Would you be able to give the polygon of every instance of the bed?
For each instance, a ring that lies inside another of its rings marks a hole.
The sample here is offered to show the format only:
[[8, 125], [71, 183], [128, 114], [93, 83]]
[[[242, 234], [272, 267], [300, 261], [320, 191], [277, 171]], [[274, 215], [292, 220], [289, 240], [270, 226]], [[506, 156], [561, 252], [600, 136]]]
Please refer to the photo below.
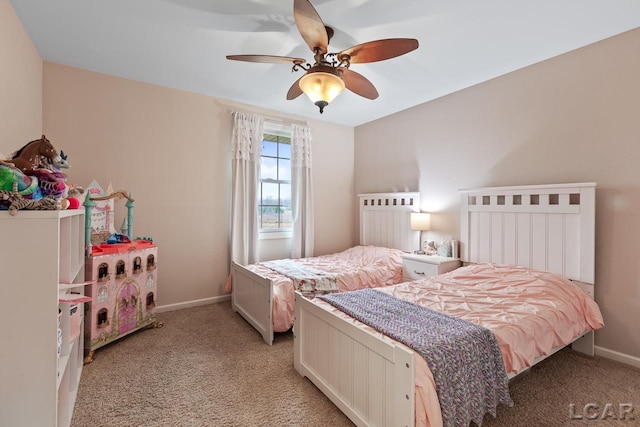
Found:
[[[593, 299], [594, 272], [595, 183], [568, 184], [487, 188], [461, 191], [461, 213], [460, 248], [465, 267], [435, 278], [396, 285], [385, 289], [389, 293], [412, 295], [416, 288], [424, 288], [436, 299], [431, 304], [441, 305], [446, 298], [439, 294], [442, 282], [449, 282], [455, 286], [449, 293], [458, 293], [456, 287], [466, 280], [472, 281], [477, 273], [486, 278], [486, 269], [513, 268], [542, 275], [550, 274], [560, 285], [558, 292], [564, 293], [568, 305], [588, 306], [589, 314], [581, 313], [587, 323], [569, 319], [574, 325], [534, 348], [515, 348], [516, 352], [528, 354], [523, 360], [503, 355], [509, 379], [571, 343], [574, 349], [593, 355], [593, 330], [601, 326], [601, 316]], [[433, 379], [433, 375], [424, 359], [415, 351], [361, 323], [323, 301], [306, 299], [297, 293], [295, 307], [296, 319], [294, 329], [294, 367], [300, 374], [307, 377], [357, 425], [390, 426], [441, 425], [442, 417]], [[471, 304], [467, 301], [452, 304], [457, 316], [466, 317], [460, 308]], [[477, 315], [480, 310], [473, 307], [467, 316]], [[499, 344], [503, 352], [504, 339]], [[529, 317], [534, 324], [537, 317]]]
[[[399, 254], [414, 250], [419, 247], [419, 232], [410, 229], [410, 213], [419, 211], [419, 192], [395, 192], [393, 193], [374, 193], [358, 195], [360, 237], [359, 245], [339, 253], [298, 260], [291, 260], [294, 264], [299, 264], [329, 273], [334, 273], [340, 290], [352, 290], [356, 288], [389, 285], [402, 281], [402, 261]], [[294, 322], [294, 284], [291, 278], [260, 263], [245, 266], [232, 262], [230, 278], [232, 297], [232, 308], [244, 318], [260, 333], [267, 344], [272, 344], [275, 332], [284, 332], [291, 328]]]

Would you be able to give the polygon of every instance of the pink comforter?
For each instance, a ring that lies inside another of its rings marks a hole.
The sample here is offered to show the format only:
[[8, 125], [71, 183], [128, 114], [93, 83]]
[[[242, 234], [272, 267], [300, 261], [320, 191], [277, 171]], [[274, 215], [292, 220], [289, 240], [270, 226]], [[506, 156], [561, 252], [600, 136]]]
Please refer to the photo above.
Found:
[[[355, 246], [342, 252], [314, 257], [294, 260], [303, 265], [315, 268], [326, 272], [335, 274], [339, 291], [347, 291], [396, 284], [402, 282], [402, 250], [373, 246]], [[294, 322], [294, 306], [295, 298], [293, 281], [287, 277], [272, 270], [258, 263], [246, 267], [252, 271], [273, 281], [273, 308], [272, 317], [275, 332], [284, 332], [291, 328]]]
[[[507, 373], [517, 373], [532, 365], [537, 357], [550, 354], [552, 349], [564, 346], [586, 331], [603, 327], [603, 319], [597, 304], [576, 285], [564, 278], [554, 274], [518, 267], [489, 264], [474, 264], [431, 278], [396, 285], [379, 289], [396, 297], [478, 324], [491, 330], [495, 335], [500, 345]], [[436, 426], [442, 423], [433, 377], [424, 359], [416, 357], [416, 426]], [[342, 317], [347, 316], [325, 302], [317, 302]], [[364, 329], [373, 330], [367, 326], [360, 324]], [[355, 323], [360, 323], [350, 318]]]

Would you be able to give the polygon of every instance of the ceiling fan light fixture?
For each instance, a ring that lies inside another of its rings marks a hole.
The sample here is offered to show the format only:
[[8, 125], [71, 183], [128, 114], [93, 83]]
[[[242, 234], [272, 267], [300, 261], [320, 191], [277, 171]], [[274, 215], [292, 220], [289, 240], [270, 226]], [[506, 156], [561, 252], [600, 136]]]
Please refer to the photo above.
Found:
[[292, 71], [305, 70], [305, 74], [291, 85], [286, 96], [286, 100], [292, 100], [305, 93], [314, 104], [319, 107], [320, 113], [345, 89], [370, 100], [377, 99], [379, 95], [375, 87], [367, 78], [349, 68], [351, 64], [376, 62], [401, 56], [418, 48], [418, 40], [406, 38], [394, 38], [375, 40], [359, 44], [338, 52], [329, 52], [328, 45], [335, 31], [330, 27], [325, 25], [310, 0], [293, 0], [293, 12], [295, 23], [300, 34], [315, 56], [313, 66], [303, 58], [268, 55], [228, 55], [226, 59], [241, 61], [292, 65]]
[[300, 88], [308, 97], [313, 103], [319, 107], [321, 113], [323, 113], [323, 109], [337, 97], [345, 88], [345, 83], [339, 76], [333, 73], [322, 71], [316, 71], [314, 72], [309, 72], [300, 79], [299, 84]]

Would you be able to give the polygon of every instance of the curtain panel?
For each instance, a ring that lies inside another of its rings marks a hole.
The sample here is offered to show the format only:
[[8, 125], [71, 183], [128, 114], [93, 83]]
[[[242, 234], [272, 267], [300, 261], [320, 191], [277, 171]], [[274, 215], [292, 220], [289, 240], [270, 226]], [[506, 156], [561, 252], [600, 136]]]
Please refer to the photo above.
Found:
[[232, 153], [231, 228], [231, 260], [243, 265], [254, 263], [258, 261], [258, 185], [260, 177], [260, 161], [263, 133], [264, 119], [258, 115], [240, 112], [233, 112]]
[[314, 240], [314, 224], [312, 178], [311, 173], [311, 135], [310, 128], [304, 125], [292, 124], [291, 153], [291, 180], [292, 198], [291, 202], [293, 222], [292, 245], [291, 258], [303, 258], [313, 256]]

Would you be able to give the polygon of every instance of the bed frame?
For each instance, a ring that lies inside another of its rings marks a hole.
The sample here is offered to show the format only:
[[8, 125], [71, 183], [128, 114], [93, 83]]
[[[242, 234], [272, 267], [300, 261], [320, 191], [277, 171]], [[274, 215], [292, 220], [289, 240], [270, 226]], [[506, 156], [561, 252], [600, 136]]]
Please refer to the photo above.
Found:
[[[395, 193], [375, 193], [358, 195], [360, 230], [360, 244], [394, 248], [409, 252], [419, 247], [419, 232], [410, 230], [410, 213], [419, 211], [420, 201], [420, 195], [416, 192], [397, 192]], [[260, 333], [267, 344], [271, 345], [274, 337], [272, 317], [273, 303], [273, 284], [270, 280], [259, 275], [239, 264], [232, 262], [231, 268], [232, 282], [232, 308], [244, 318]]]
[[[595, 183], [569, 184], [486, 188], [461, 191], [461, 257], [464, 262], [498, 262], [530, 267], [558, 273], [575, 281], [593, 296], [595, 240]], [[414, 394], [415, 386], [414, 357], [421, 357], [406, 347], [391, 340], [380, 340], [375, 334], [364, 331], [296, 293], [295, 319], [294, 364], [296, 371], [308, 378], [358, 426], [414, 426]], [[574, 349], [593, 355], [593, 332], [574, 338]], [[536, 363], [547, 357], [537, 358]]]

